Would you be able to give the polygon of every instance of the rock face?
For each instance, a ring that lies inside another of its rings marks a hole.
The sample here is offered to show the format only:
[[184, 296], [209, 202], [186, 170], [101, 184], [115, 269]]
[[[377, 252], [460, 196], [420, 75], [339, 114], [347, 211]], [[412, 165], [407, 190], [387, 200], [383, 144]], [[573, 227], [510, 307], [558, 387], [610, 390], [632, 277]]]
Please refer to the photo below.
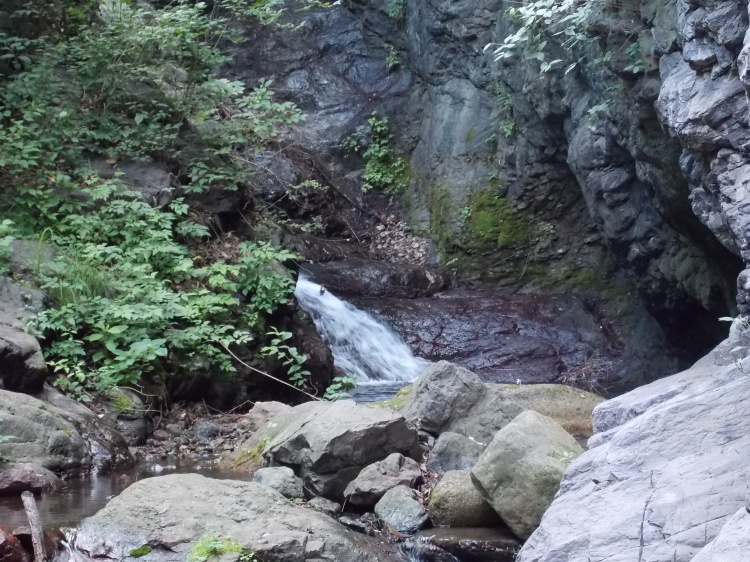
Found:
[[415, 384], [414, 389], [403, 411], [406, 418], [422, 429], [436, 435], [448, 431], [466, 436], [483, 446], [487, 445], [499, 431], [524, 410], [531, 409], [544, 413], [572, 431], [587, 434], [591, 432], [589, 417], [595, 405], [601, 402], [601, 398], [587, 392], [559, 385], [536, 385], [520, 388], [515, 385], [486, 385], [472, 372], [442, 360], [426, 369]]
[[303, 498], [303, 491], [302, 480], [295, 476], [294, 472], [289, 467], [271, 467], [259, 469], [253, 474], [253, 481], [266, 486], [278, 492], [288, 499]]
[[386, 492], [377, 504], [374, 511], [379, 518], [400, 533], [411, 534], [424, 527], [429, 520], [428, 513], [416, 498], [413, 490], [405, 486], [397, 486]]
[[9, 465], [0, 465], [0, 496], [20, 495], [23, 491], [30, 491], [36, 493], [52, 491], [59, 489], [63, 482], [52, 472], [39, 465], [31, 464], [11, 464]]
[[173, 475], [139, 481], [128, 488], [94, 516], [84, 521], [78, 529], [76, 546], [94, 558], [103, 556], [116, 561], [130, 560], [130, 551], [146, 544], [153, 545], [152, 551], [141, 558], [146, 562], [183, 562], [195, 544], [205, 537], [232, 538], [261, 557], [283, 562], [314, 560], [337, 562], [382, 562], [395, 560], [380, 545], [365, 537], [346, 529], [329, 517], [313, 510], [291, 505], [281, 494], [257, 483], [211, 479], [196, 475]]
[[348, 399], [329, 403], [320, 403], [300, 409], [299, 413], [265, 448], [263, 455], [268, 463], [294, 467], [303, 479], [307, 490], [314, 495], [321, 495], [333, 500], [343, 500], [344, 489], [359, 473], [367, 465], [383, 459], [393, 453], [411, 454], [417, 444], [417, 432], [402, 416], [389, 409], [358, 405]]
[[698, 553], [690, 562], [730, 562], [740, 560], [747, 556], [750, 551], [750, 513], [742, 507], [723, 527], [716, 538]]
[[105, 473], [114, 468], [132, 465], [133, 460], [121, 435], [97, 418], [95, 414], [83, 406], [47, 387], [42, 396], [44, 401], [27, 395], [0, 390], [0, 435], [7, 436], [6, 440], [0, 444], [0, 456], [13, 462], [39, 465], [63, 477], [91, 471]]
[[365, 467], [353, 481], [349, 483], [344, 492], [347, 504], [365, 507], [373, 507], [387, 491], [399, 485], [403, 485], [412, 488], [422, 477], [418, 463], [412, 459], [397, 453], [390, 455], [384, 460]]
[[557, 493], [561, 480], [569, 463], [583, 451], [579, 444], [553, 420], [532, 411], [526, 411], [498, 432], [471, 471], [471, 477], [477, 489], [515, 534], [522, 539], [527, 539], [538, 526], [544, 513]]
[[446, 472], [432, 491], [429, 507], [430, 518], [435, 526], [462, 527], [496, 527], [501, 523], [498, 515], [477, 490], [472, 482], [470, 472], [454, 470]]
[[[598, 432], [590, 442], [590, 449], [571, 464], [554, 501], [545, 515], [539, 528], [529, 539], [518, 558], [519, 562], [556, 562], [560, 560], [595, 560], [628, 561], [638, 557], [655, 562], [690, 562], [719, 534], [732, 517], [745, 507], [747, 458], [750, 453], [750, 380], [744, 373], [748, 372], [747, 359], [738, 367], [734, 365], [732, 349], [744, 344], [741, 333], [737, 339], [728, 342], [689, 370], [640, 388], [598, 407], [593, 418]], [[741, 517], [727, 529], [726, 537], [734, 536], [734, 526], [743, 522]], [[724, 548], [722, 539], [713, 548]]]

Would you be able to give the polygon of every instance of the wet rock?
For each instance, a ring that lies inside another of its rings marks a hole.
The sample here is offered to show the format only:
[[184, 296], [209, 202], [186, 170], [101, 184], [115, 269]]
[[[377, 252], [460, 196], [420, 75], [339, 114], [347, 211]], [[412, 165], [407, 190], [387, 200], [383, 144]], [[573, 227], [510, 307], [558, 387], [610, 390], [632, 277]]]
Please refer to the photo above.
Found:
[[414, 490], [404, 486], [398, 486], [386, 492], [374, 508], [375, 513], [381, 520], [401, 533], [409, 534], [414, 533], [425, 526], [429, 520], [427, 512], [420, 502], [416, 499]]
[[130, 558], [130, 551], [145, 544], [156, 545], [146, 558], [150, 562], [183, 562], [195, 544], [206, 535], [206, 528], [219, 537], [231, 537], [258, 556], [281, 562], [295, 562], [312, 559], [334, 562], [384, 562], [395, 560], [382, 545], [348, 530], [327, 516], [291, 503], [279, 493], [257, 483], [211, 479], [192, 474], [150, 478], [134, 483], [94, 516], [83, 521], [77, 532], [76, 545], [95, 558], [103, 556], [120, 562]]
[[249, 432], [255, 432], [269, 421], [280, 414], [285, 413], [291, 410], [291, 406], [278, 402], [268, 401], [270, 402], [257, 402], [249, 412], [238, 422], [238, 426], [244, 431]]
[[427, 469], [440, 474], [455, 470], [468, 470], [472, 468], [484, 450], [485, 446], [463, 435], [451, 432], [443, 432], [437, 439], [427, 461]]
[[23, 491], [30, 491], [34, 493], [46, 492], [59, 489], [62, 485], [62, 481], [51, 471], [41, 466], [33, 464], [0, 464], [0, 496], [20, 495]]
[[471, 476], [476, 488], [519, 538], [526, 540], [538, 526], [545, 511], [554, 498], [567, 467], [583, 450], [573, 437], [553, 420], [532, 411], [525, 411], [498, 432], [471, 471]]
[[723, 526], [716, 537], [693, 558], [690, 562], [715, 562], [722, 561], [731, 562], [741, 560], [750, 553], [750, 513], [742, 507]]
[[606, 558], [627, 560], [624, 553], [643, 552], [643, 559], [691, 562], [701, 549], [718, 536], [722, 528], [745, 504], [747, 464], [744, 460], [750, 455], [750, 379], [742, 373], [747, 371], [746, 363], [735, 367], [731, 350], [744, 343], [740, 339], [727, 342], [687, 371], [661, 380], [604, 403], [595, 410], [594, 419], [597, 432], [589, 449], [570, 465], [556, 497], [546, 513], [539, 529], [529, 539], [519, 555], [519, 562], [553, 562], [563, 553], [571, 559]]
[[313, 406], [295, 407], [290, 413], [292, 420], [265, 448], [264, 457], [268, 462], [294, 467], [304, 479], [305, 487], [315, 494], [335, 500], [342, 500], [344, 489], [364, 467], [393, 453], [409, 454], [417, 444], [417, 432], [402, 416], [388, 409], [356, 404], [348, 399], [330, 403], [317, 403]]
[[344, 494], [347, 504], [363, 507], [373, 507], [387, 491], [399, 485], [403, 485], [412, 488], [422, 477], [419, 464], [411, 458], [405, 457], [398, 452], [390, 455], [384, 460], [365, 467], [351, 483], [346, 487]]
[[374, 514], [370, 513], [366, 513], [358, 516], [354, 515], [344, 515], [337, 520], [346, 527], [360, 533], [370, 536], [377, 536], [381, 529], [380, 522]]
[[[43, 533], [43, 539], [45, 552], [48, 558], [54, 560], [60, 560], [58, 556], [65, 548], [62, 542], [68, 540], [61, 529], [54, 528], [52, 529], [45, 529]], [[13, 534], [25, 550], [29, 553], [34, 553], [32, 534], [30, 527], [26, 526], [14, 529]], [[68, 562], [76, 562], [72, 560]]]
[[456, 365], [442, 361], [429, 367], [418, 379], [403, 411], [406, 418], [422, 429], [437, 435], [447, 431], [464, 435], [484, 447], [492, 440], [496, 433], [523, 411], [534, 410], [553, 418], [571, 432], [588, 436], [591, 432], [591, 411], [603, 400], [594, 394], [562, 385], [515, 385], [483, 384], [477, 375]]
[[0, 562], [31, 562], [32, 558], [19, 542], [15, 536], [5, 529], [0, 526]]
[[330, 516], [331, 517], [337, 517], [341, 512], [342, 508], [340, 504], [321, 497], [315, 497], [307, 502], [307, 506], [315, 510]]
[[429, 296], [438, 292], [444, 285], [444, 280], [438, 272], [419, 266], [403, 264], [392, 264], [380, 261], [344, 260], [331, 265], [325, 264], [312, 264], [307, 266], [313, 280], [338, 296], [351, 296], [374, 297], [390, 296], [401, 298], [412, 298]]
[[476, 489], [471, 479], [471, 475], [469, 471], [452, 470], [444, 474], [432, 491], [429, 507], [430, 518], [435, 526], [462, 527], [494, 527], [501, 523], [499, 516]]
[[43, 394], [44, 401], [27, 395], [0, 390], [0, 434], [6, 436], [6, 440], [0, 444], [0, 456], [12, 462], [37, 464], [63, 477], [92, 471], [102, 473], [117, 467], [131, 466], [134, 461], [122, 436], [105, 422], [85, 407], [45, 386]]
[[272, 467], [268, 468], [262, 468], [256, 471], [253, 476], [253, 481], [271, 488], [290, 499], [299, 498], [303, 498], [303, 491], [302, 480], [295, 475], [291, 468], [285, 467]]
[[221, 435], [222, 429], [219, 425], [205, 420], [198, 420], [193, 427], [193, 432], [196, 438], [202, 441], [207, 442]]
[[146, 416], [148, 409], [138, 392], [125, 388], [115, 388], [110, 390], [103, 404], [107, 408], [112, 423], [127, 442], [129, 446], [139, 446], [145, 443], [149, 428]]
[[462, 528], [454, 529], [438, 528], [421, 531], [415, 535], [415, 539], [425, 541], [438, 547], [463, 562], [514, 562], [521, 545], [517, 538], [505, 526], [491, 528]]

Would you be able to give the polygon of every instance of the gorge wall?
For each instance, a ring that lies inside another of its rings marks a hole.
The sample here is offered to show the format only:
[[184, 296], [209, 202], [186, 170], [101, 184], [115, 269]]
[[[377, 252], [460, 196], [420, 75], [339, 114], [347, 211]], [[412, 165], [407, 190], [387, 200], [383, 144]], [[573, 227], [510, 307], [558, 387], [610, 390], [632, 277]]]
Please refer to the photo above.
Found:
[[[565, 50], [550, 41], [551, 58], [563, 60], [557, 69], [541, 74], [537, 63], [519, 55], [497, 64], [484, 46], [500, 42], [517, 27], [506, 15], [513, 3], [500, 0], [344, 0], [328, 10], [297, 12], [291, 8], [286, 16], [302, 28], [258, 31], [239, 49], [228, 73], [250, 83], [273, 75], [278, 94], [299, 104], [309, 117], [288, 137], [286, 147], [262, 160], [267, 172], [292, 183], [301, 161], [314, 166], [345, 191], [356, 194], [361, 180], [361, 159], [339, 148], [342, 140], [352, 134], [365, 135], [367, 118], [374, 113], [388, 117], [400, 151], [409, 156], [410, 186], [399, 200], [413, 229], [433, 239], [437, 259], [450, 270], [511, 285], [521, 280], [556, 286], [598, 283], [632, 286], [663, 332], [648, 318], [633, 329], [662, 350], [669, 346], [676, 356], [693, 361], [724, 336], [718, 317], [735, 313], [735, 281], [748, 257], [742, 208], [743, 177], [747, 176], [747, 105], [743, 84], [747, 74], [742, 47], [748, 19], [746, 1], [683, 0], [603, 1], [589, 18], [590, 39]], [[748, 302], [744, 272], [739, 293], [740, 309]], [[660, 362], [653, 370], [673, 371], [675, 362]], [[567, 63], [581, 60], [576, 68], [566, 74]]]

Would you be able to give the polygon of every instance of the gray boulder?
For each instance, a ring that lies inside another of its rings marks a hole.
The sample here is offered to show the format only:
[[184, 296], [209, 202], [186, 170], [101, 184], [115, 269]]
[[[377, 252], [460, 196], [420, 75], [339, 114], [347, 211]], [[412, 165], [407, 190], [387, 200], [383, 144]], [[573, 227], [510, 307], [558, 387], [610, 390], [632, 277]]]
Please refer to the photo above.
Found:
[[344, 492], [347, 504], [364, 507], [373, 507], [387, 491], [399, 485], [403, 485], [412, 488], [423, 477], [418, 463], [412, 459], [404, 456], [399, 453], [393, 453], [383, 460], [365, 467], [353, 481], [349, 483]]
[[693, 558], [691, 562], [735, 562], [747, 559], [750, 554], [750, 513], [743, 507], [736, 512], [726, 523], [716, 537]]
[[289, 405], [273, 401], [266, 402], [257, 402], [253, 407], [238, 423], [239, 428], [247, 432], [255, 432], [275, 417], [292, 409]]
[[330, 403], [317, 403], [313, 406], [300, 409], [297, 416], [268, 444], [263, 455], [267, 463], [272, 465], [279, 464], [292, 467], [303, 477], [306, 489], [313, 495], [320, 495], [336, 501], [342, 500], [345, 488], [359, 473], [364, 467], [393, 453], [411, 454], [417, 443], [417, 432], [402, 416], [389, 409], [357, 404], [350, 400], [343, 400]]
[[380, 519], [400, 533], [412, 534], [425, 526], [429, 519], [428, 513], [422, 505], [416, 498], [414, 490], [405, 486], [398, 486], [386, 492], [376, 505], [374, 511]]
[[406, 418], [423, 430], [436, 435], [448, 431], [469, 437], [482, 446], [486, 446], [498, 431], [525, 410], [533, 410], [553, 419], [569, 432], [586, 436], [591, 435], [591, 412], [603, 399], [594, 394], [563, 385], [530, 385], [484, 384], [477, 375], [463, 368], [445, 361], [429, 366], [418, 379], [403, 411]]
[[271, 488], [280, 493], [287, 498], [291, 499], [303, 497], [303, 491], [302, 480], [295, 475], [291, 468], [285, 467], [271, 467], [269, 468], [262, 468], [256, 471], [253, 476], [253, 481]]
[[222, 432], [221, 426], [212, 422], [205, 420], [197, 420], [193, 427], [193, 432], [196, 438], [201, 441], [207, 442], [220, 436]]
[[595, 410], [594, 422], [601, 434], [595, 435], [588, 450], [570, 465], [556, 497], [546, 513], [538, 530], [527, 541], [519, 556], [519, 562], [556, 562], [564, 556], [571, 560], [606, 559], [614, 562], [631, 560], [642, 551], [642, 560], [680, 562], [689, 562], [707, 545], [718, 536], [723, 527], [745, 504], [747, 469], [746, 459], [750, 457], [750, 380], [745, 373], [750, 372], [750, 362], [743, 360], [739, 367], [734, 365], [732, 351], [739, 343], [733, 340], [724, 344], [689, 370], [656, 382], [604, 403]]
[[63, 482], [51, 471], [41, 466], [33, 464], [0, 464], [0, 496], [19, 495], [25, 491], [29, 491], [37, 493], [55, 490], [59, 489]]
[[12, 462], [39, 465], [61, 476], [69, 476], [91, 471], [103, 473], [115, 468], [129, 466], [134, 462], [126, 443], [120, 434], [84, 406], [60, 394], [49, 387], [45, 387], [41, 400], [27, 395], [0, 390], [0, 434], [7, 438], [0, 445], [0, 457]]
[[307, 506], [315, 510], [323, 513], [332, 517], [337, 517], [341, 513], [342, 507], [340, 504], [321, 497], [315, 497], [307, 502]]
[[476, 489], [472, 481], [470, 472], [454, 470], [446, 473], [432, 490], [429, 508], [430, 517], [434, 525], [438, 526], [461, 527], [494, 527], [501, 523], [499, 516]]
[[463, 435], [451, 432], [444, 432], [438, 437], [427, 461], [427, 467], [430, 471], [443, 474], [449, 471], [460, 470], [470, 470], [478, 460], [485, 448], [483, 445]]
[[471, 477], [477, 489], [518, 537], [525, 540], [537, 528], [545, 511], [555, 496], [568, 464], [584, 451], [575, 439], [553, 420], [530, 410], [521, 414], [509, 424], [499, 431], [471, 471]]
[[277, 492], [257, 483], [210, 479], [199, 475], [189, 474], [151, 478], [136, 482], [95, 515], [83, 521], [77, 532], [76, 545], [94, 558], [103, 556], [114, 561], [132, 560], [129, 552], [143, 545], [152, 545], [152, 550], [140, 559], [146, 562], [184, 562], [197, 542], [204, 538], [215, 537], [235, 540], [244, 548], [251, 550], [260, 558], [282, 562], [319, 561], [342, 562], [382, 562], [396, 560], [382, 545], [373, 540], [348, 530], [326, 515], [292, 504]]

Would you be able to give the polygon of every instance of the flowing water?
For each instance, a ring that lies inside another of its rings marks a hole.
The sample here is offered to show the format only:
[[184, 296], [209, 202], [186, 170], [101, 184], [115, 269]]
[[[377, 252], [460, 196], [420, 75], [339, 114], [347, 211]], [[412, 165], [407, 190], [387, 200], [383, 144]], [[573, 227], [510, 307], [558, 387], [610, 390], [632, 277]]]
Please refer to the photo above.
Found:
[[416, 379], [426, 367], [430, 365], [429, 361], [414, 356], [406, 343], [394, 330], [375, 319], [372, 315], [337, 297], [317, 284], [300, 276], [295, 293], [300, 304], [312, 317], [318, 331], [331, 349], [334, 357], [335, 365], [362, 385], [383, 383], [387, 386], [401, 386]]

